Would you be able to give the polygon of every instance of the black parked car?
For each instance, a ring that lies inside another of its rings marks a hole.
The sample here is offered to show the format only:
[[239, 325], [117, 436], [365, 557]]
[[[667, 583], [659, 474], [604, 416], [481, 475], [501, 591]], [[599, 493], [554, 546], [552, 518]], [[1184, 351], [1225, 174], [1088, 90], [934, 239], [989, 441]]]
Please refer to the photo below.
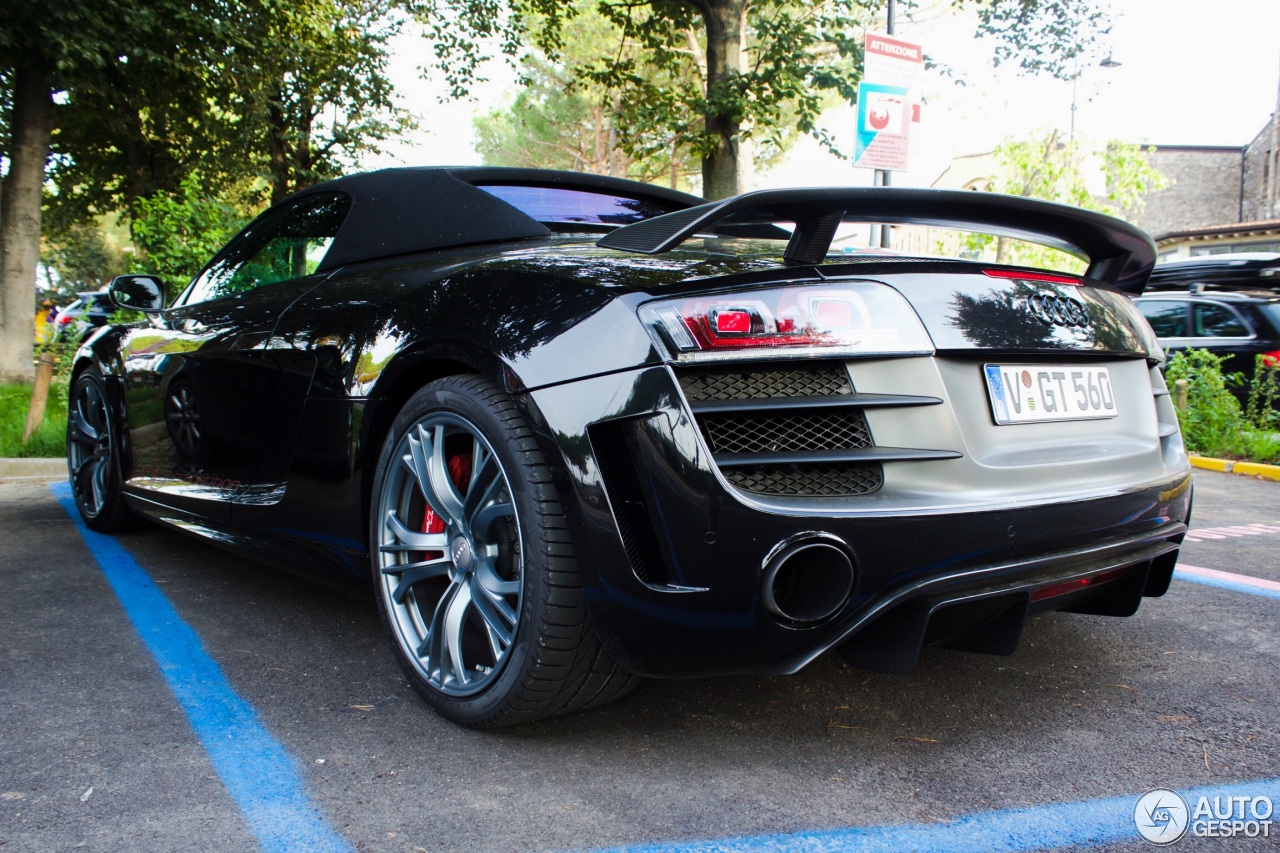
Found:
[[[1200, 257], [1164, 263], [1154, 267], [1146, 293], [1135, 301], [1146, 316], [1166, 351], [1200, 347], [1224, 358], [1224, 373], [1242, 373], [1246, 380], [1254, 374], [1257, 356], [1262, 355], [1268, 363], [1280, 366], [1280, 253], [1254, 253]], [[1234, 387], [1237, 395], [1245, 396], [1245, 387]]]
[[59, 311], [53, 321], [53, 329], [52, 334], [55, 340], [66, 339], [73, 339], [77, 342], [81, 341], [92, 331], [107, 324], [111, 316], [117, 309], [106, 291], [78, 293], [77, 298]]
[[[1190, 471], [1159, 367], [1161, 348], [1128, 296], [1142, 291], [1155, 251], [1145, 234], [1106, 216], [1026, 199], [931, 190], [831, 189], [760, 191], [717, 202], [622, 180], [528, 169], [392, 169], [316, 185], [266, 211], [223, 249], [167, 309], [157, 279], [125, 275], [110, 287], [119, 305], [148, 312], [148, 321], [99, 331], [76, 355], [67, 450], [74, 495], [89, 526], [116, 531], [145, 517], [244, 554], [376, 598], [398, 660], [419, 693], [451, 720], [481, 726], [515, 723], [601, 704], [625, 693], [639, 678], [794, 672], [833, 647], [863, 668], [906, 673], [925, 644], [1008, 655], [1029, 615], [1052, 609], [1124, 616], [1167, 589], [1191, 507]], [[838, 225], [866, 221], [936, 224], [1037, 239], [1090, 258], [1085, 277], [972, 262], [909, 257], [827, 255]]]

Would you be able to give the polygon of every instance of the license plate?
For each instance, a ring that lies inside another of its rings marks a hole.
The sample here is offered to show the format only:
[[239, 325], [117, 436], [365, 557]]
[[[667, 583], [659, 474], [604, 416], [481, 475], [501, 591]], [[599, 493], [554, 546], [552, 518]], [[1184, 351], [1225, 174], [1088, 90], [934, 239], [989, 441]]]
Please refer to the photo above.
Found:
[[984, 372], [993, 414], [998, 425], [1038, 422], [1114, 418], [1118, 413], [1114, 390], [1106, 367], [1070, 365], [1018, 364], [986, 364]]

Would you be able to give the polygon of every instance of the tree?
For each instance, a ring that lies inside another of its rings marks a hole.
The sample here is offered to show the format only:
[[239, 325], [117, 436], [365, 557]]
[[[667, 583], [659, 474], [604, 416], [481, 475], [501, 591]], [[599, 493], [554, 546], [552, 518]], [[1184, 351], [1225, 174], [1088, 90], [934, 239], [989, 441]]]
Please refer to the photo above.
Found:
[[248, 219], [242, 207], [209, 192], [198, 173], [193, 172], [184, 179], [177, 194], [159, 192], [135, 203], [131, 227], [133, 241], [141, 256], [135, 263], [137, 271], [156, 275], [164, 281], [172, 296], [195, 275], [214, 254]]
[[1051, 75], [1057, 79], [1068, 80], [1077, 75], [1086, 58], [1099, 52], [1099, 47], [1112, 28], [1108, 9], [1093, 0], [969, 0], [976, 6], [979, 18], [978, 34], [992, 37], [997, 40], [992, 61], [997, 66], [1013, 60], [1024, 73]]
[[[589, 79], [618, 94], [620, 129], [665, 127], [670, 134], [689, 129], [689, 144], [702, 161], [703, 194], [716, 199], [739, 192], [743, 142], [751, 139], [777, 142], [780, 134], [791, 127], [812, 135], [838, 155], [836, 143], [818, 124], [820, 114], [832, 95], [854, 104], [862, 63], [861, 32], [875, 24], [886, 0], [598, 0], [599, 11], [615, 23], [621, 35], [611, 56], [579, 71], [579, 79]], [[1082, 56], [1094, 49], [1109, 30], [1109, 19], [1095, 0], [956, 0], [977, 7], [980, 34], [996, 38], [995, 62], [1016, 60], [1024, 71], [1068, 78], [1078, 71]], [[535, 43], [553, 57], [561, 43], [564, 25], [577, 14], [577, 6], [553, 0], [512, 0], [518, 30], [529, 29]], [[698, 86], [682, 88], [655, 83], [646, 67], [666, 70], [668, 79], [678, 79], [692, 58]], [[618, 141], [626, 151], [636, 147], [624, 131]], [[638, 44], [643, 52], [633, 58], [627, 48]]]
[[42, 288], [44, 295], [51, 295], [61, 299], [71, 298], [75, 293], [102, 289], [114, 276], [127, 272], [128, 262], [123, 248], [128, 236], [127, 230], [112, 216], [104, 216], [92, 221], [75, 223], [67, 229], [51, 231], [47, 228], [42, 238], [41, 263], [47, 277]]
[[[996, 192], [1059, 202], [1130, 219], [1142, 211], [1147, 193], [1167, 187], [1167, 178], [1150, 164], [1146, 153], [1140, 145], [1109, 141], [1098, 152], [1087, 152], [1078, 139], [1064, 140], [1061, 132], [1056, 130], [1021, 139], [1006, 139], [994, 153], [999, 169], [993, 188]], [[1069, 268], [1079, 262], [1053, 249], [985, 235], [973, 235], [967, 239], [971, 250], [988, 252], [993, 246], [995, 262]], [[1094, 194], [1089, 187], [1088, 172], [1090, 163], [1101, 172], [1104, 188], [1103, 194]]]
[[[621, 92], [613, 91], [582, 72], [604, 61], [616, 61], [620, 33], [615, 25], [597, 10], [595, 0], [578, 0], [578, 13], [565, 24], [556, 62], [537, 52], [526, 55], [519, 64], [525, 84], [510, 105], [476, 118], [477, 149], [487, 164], [573, 170], [650, 181], [664, 179], [673, 189], [698, 166], [689, 143], [694, 116], [682, 127], [671, 128], [664, 122], [642, 122], [638, 127], [626, 127], [622, 113], [636, 113], [635, 106], [623, 106]], [[645, 67], [643, 75], [652, 88], [664, 91], [700, 87], [691, 57], [685, 65], [688, 72], [676, 78], [659, 68]], [[629, 45], [625, 59], [637, 60], [638, 45]]]
[[112, 211], [129, 212], [135, 201], [162, 191], [175, 192], [186, 174], [199, 169], [216, 189], [248, 179], [255, 166], [240, 138], [243, 118], [230, 108], [222, 89], [231, 84], [220, 70], [232, 51], [236, 17], [222, 0], [196, 0], [190, 4], [136, 1], [129, 11], [138, 23], [89, 69], [63, 81], [48, 178], [55, 188], [46, 203], [53, 228], [61, 230]]
[[406, 20], [395, 0], [246, 0], [221, 11], [211, 5], [223, 0], [201, 0], [200, 20], [189, 21], [186, 9], [166, 15], [163, 5], [152, 11], [165, 25], [133, 36], [131, 46], [104, 61], [97, 74], [72, 86], [60, 114], [52, 177], [59, 190], [52, 209], [61, 224], [80, 220], [99, 212], [130, 209], [137, 200], [160, 192], [177, 193], [184, 177], [197, 170], [210, 190], [219, 194], [263, 176], [272, 201], [338, 173], [359, 155], [406, 126], [406, 114], [395, 109], [387, 69], [388, 43]]
[[[430, 17], [436, 5], [466, 6], [464, 24], [484, 30], [482, 0], [244, 0], [61, 0], [57, 4], [8, 3], [0, 36], [0, 127], [7, 166], [0, 211], [0, 381], [30, 378], [35, 275], [41, 228], [41, 197], [51, 151], [56, 187], [50, 210], [60, 232], [112, 210], [129, 211], [135, 202], [159, 192], [177, 193], [182, 179], [196, 169], [214, 193], [242, 185], [255, 175], [268, 175], [273, 199], [334, 174], [359, 152], [405, 125], [393, 108], [386, 74], [387, 42], [412, 12]], [[65, 93], [55, 108], [54, 93]]]
[[36, 266], [38, 262], [44, 173], [54, 125], [54, 91], [61, 81], [84, 71], [108, 54], [114, 23], [122, 18], [117, 0], [70, 0], [51, 5], [32, 3], [8, 4], [5, 26], [0, 27], [0, 66], [6, 90], [2, 100], [8, 107], [4, 152], [9, 164], [0, 193], [0, 382], [30, 381], [34, 378], [32, 320], [34, 316]]
[[[665, 127], [670, 134], [687, 134], [691, 148], [702, 160], [702, 193], [715, 199], [738, 193], [743, 139], [777, 140], [787, 116], [801, 132], [813, 133], [830, 144], [816, 122], [831, 92], [853, 102], [861, 63], [861, 33], [877, 0], [658, 0], [631, 2], [602, 0], [598, 9], [618, 28], [618, 47], [609, 57], [579, 70], [579, 76], [618, 94], [620, 129]], [[515, 0], [516, 9], [541, 16], [523, 20], [534, 25], [534, 43], [554, 56], [566, 21], [578, 13], [575, 6], [548, 0]], [[626, 131], [619, 138], [624, 149], [639, 147]], [[674, 86], [667, 83], [692, 77], [696, 85]]]
[[387, 71], [390, 39], [400, 32], [406, 20], [395, 0], [295, 0], [289, 3], [255, 0], [242, 5], [234, 52], [227, 63], [229, 88], [223, 94], [243, 118], [244, 144], [255, 156], [264, 157], [273, 203], [316, 182], [336, 176], [362, 152], [376, 149], [379, 143], [410, 126], [408, 115], [396, 107]]

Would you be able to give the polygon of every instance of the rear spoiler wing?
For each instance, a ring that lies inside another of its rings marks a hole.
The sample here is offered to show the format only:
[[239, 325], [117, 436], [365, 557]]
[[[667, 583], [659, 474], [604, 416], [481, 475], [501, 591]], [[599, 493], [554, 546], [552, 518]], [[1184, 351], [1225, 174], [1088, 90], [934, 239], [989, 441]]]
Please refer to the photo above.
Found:
[[1133, 294], [1141, 293], [1156, 259], [1155, 244], [1145, 232], [1117, 218], [1065, 205], [1021, 197], [982, 192], [878, 187], [874, 188], [810, 188], [755, 191], [638, 222], [613, 231], [596, 242], [599, 247], [646, 254], [666, 253], [698, 233], [733, 233], [734, 227], [787, 222], [796, 223], [783, 257], [790, 264], [818, 265], [825, 259], [838, 225], [847, 222], [873, 222], [932, 226], [1004, 236], [1060, 249], [1089, 261], [1086, 276]]

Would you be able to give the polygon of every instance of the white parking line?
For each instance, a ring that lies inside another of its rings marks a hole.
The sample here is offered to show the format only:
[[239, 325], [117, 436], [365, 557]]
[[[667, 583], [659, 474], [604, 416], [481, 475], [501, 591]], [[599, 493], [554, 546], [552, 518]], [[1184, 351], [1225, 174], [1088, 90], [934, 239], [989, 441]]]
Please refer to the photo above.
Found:
[[1188, 543], [1248, 536], [1273, 535], [1280, 534], [1280, 523], [1267, 522], [1262, 523], [1193, 529], [1189, 531], [1184, 541]]

